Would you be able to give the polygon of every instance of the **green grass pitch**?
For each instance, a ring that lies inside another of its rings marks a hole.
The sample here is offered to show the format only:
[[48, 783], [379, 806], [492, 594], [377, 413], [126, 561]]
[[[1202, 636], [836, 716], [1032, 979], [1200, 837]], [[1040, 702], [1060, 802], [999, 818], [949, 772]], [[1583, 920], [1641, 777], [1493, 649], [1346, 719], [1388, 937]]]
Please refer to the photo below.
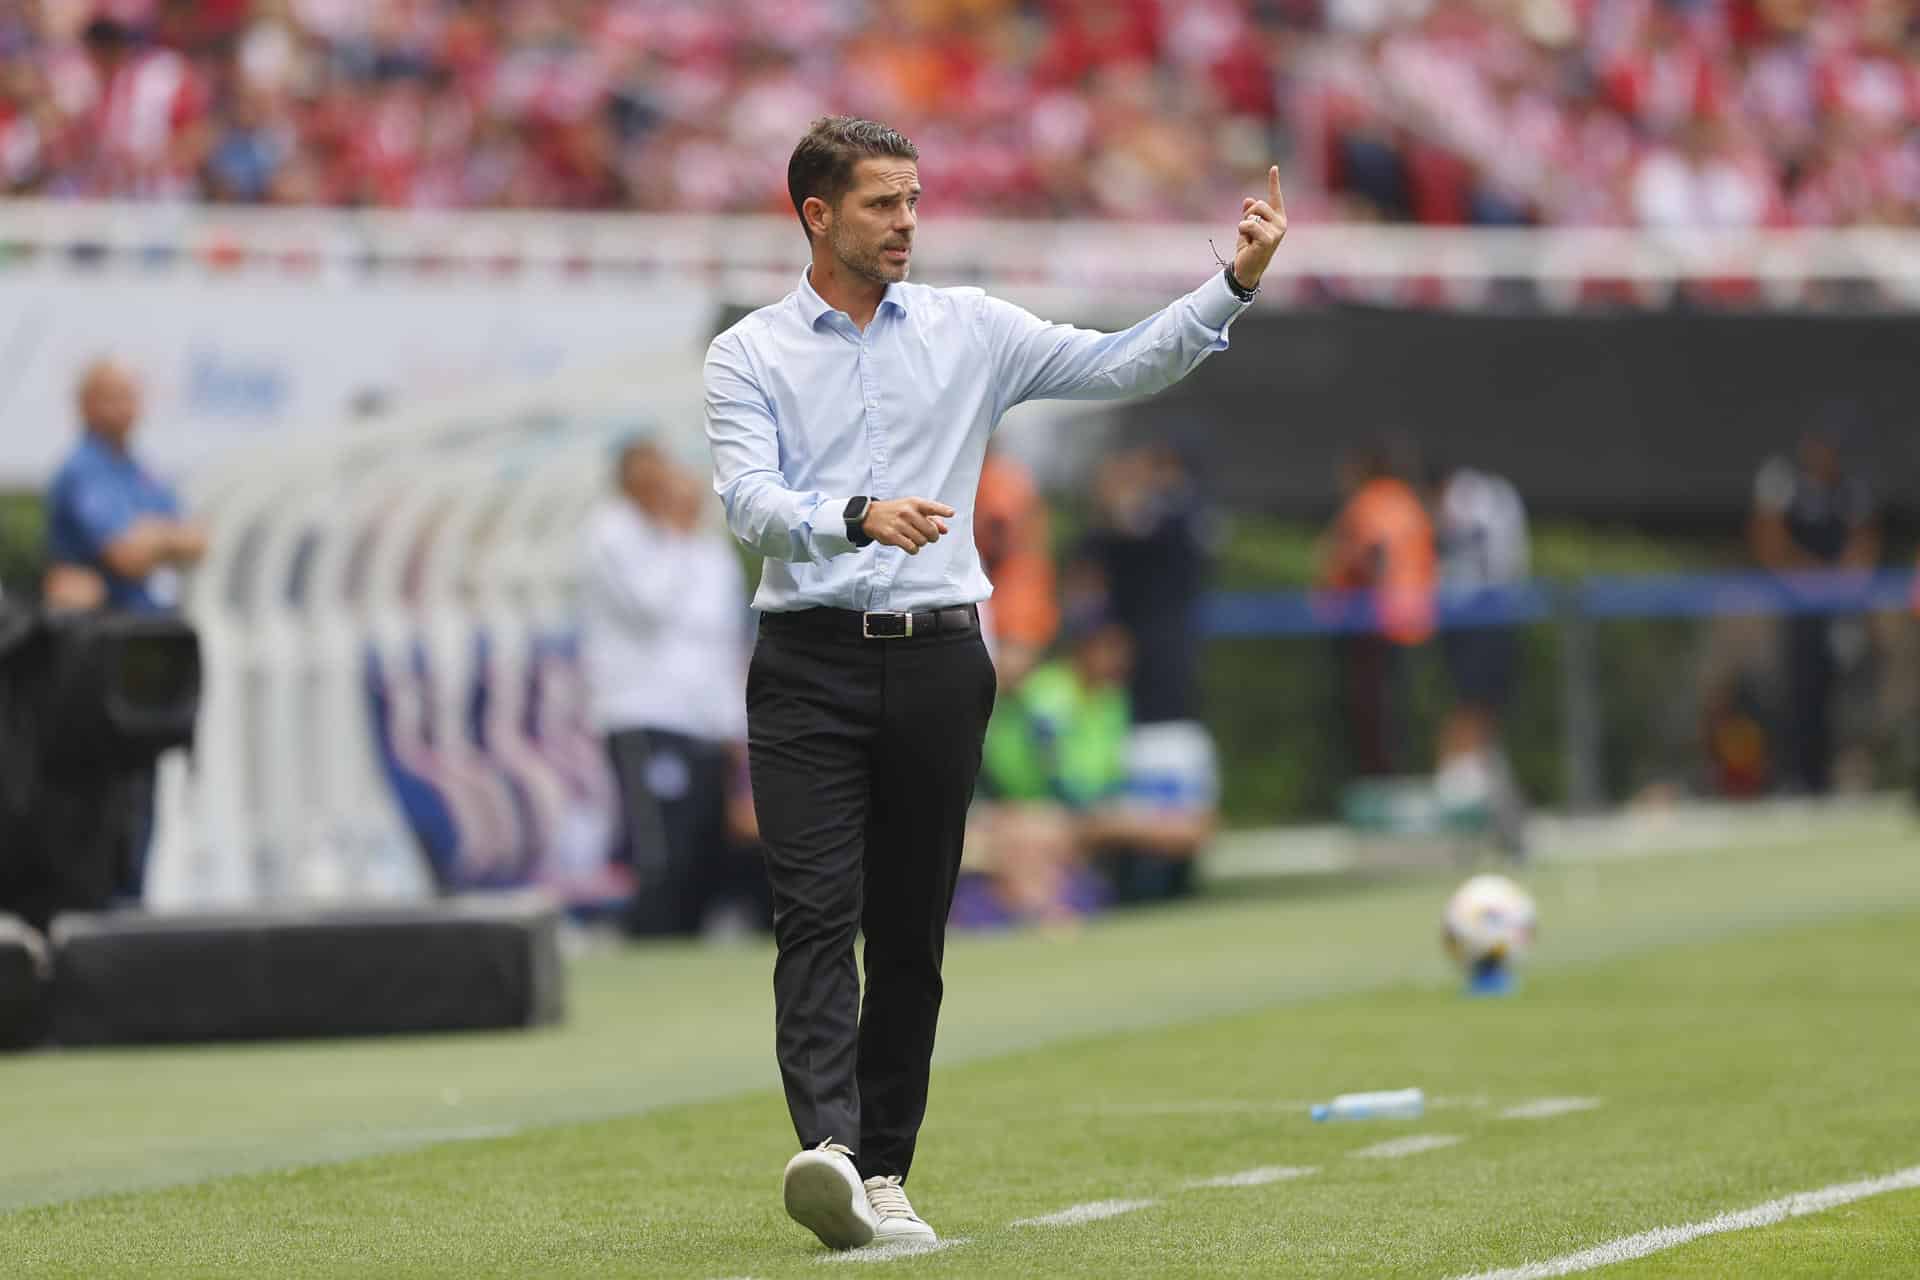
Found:
[[[1657, 1228], [1703, 1222], [1787, 1196], [1920, 1167], [1920, 836], [1902, 822], [1830, 825], [1818, 839], [1754, 849], [1550, 864], [1524, 876], [1540, 902], [1543, 938], [1516, 997], [1469, 1002], [1439, 955], [1436, 918], [1454, 875], [1255, 886], [1181, 909], [1104, 921], [1076, 935], [955, 938], [931, 1109], [910, 1189], [950, 1248], [874, 1263], [883, 1274], [977, 1276], [1458, 1276], [1552, 1259]], [[575, 963], [569, 1024], [543, 1033], [25, 1055], [0, 1059], [0, 1273], [9, 1276], [820, 1276], [842, 1266], [782, 1214], [777, 1179], [793, 1144], [771, 1059], [770, 952], [657, 947], [591, 954]], [[1609, 1277], [1920, 1275], [1920, 1190], [1907, 1189], [1688, 1243], [1600, 1270]], [[1342, 1090], [1420, 1085], [1436, 1103], [1421, 1120], [1313, 1125], [1304, 1104]], [[1104, 1200], [1151, 1202], [1115, 1216], [1058, 1227], [1017, 1222]], [[1575, 1098], [1596, 1105], [1527, 1119], [1505, 1113], [1529, 1101]], [[1233, 1187], [1192, 1184], [1273, 1168], [1308, 1172]], [[1408, 1137], [1432, 1141], [1399, 1157], [1359, 1153]]]

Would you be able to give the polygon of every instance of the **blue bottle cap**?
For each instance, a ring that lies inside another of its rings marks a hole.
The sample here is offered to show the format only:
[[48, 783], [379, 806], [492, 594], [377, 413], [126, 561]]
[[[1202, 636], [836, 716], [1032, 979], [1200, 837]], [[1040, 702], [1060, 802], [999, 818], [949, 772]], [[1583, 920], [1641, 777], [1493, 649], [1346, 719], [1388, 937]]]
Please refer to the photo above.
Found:
[[1467, 995], [1477, 997], [1509, 996], [1515, 989], [1516, 984], [1512, 971], [1504, 965], [1493, 964], [1480, 966], [1471, 974], [1467, 987]]

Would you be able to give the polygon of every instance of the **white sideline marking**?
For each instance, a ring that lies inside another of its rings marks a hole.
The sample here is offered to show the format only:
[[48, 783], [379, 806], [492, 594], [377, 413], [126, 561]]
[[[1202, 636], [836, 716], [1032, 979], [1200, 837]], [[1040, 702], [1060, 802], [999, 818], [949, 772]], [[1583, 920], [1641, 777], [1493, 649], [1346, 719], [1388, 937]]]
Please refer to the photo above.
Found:
[[1895, 1191], [1920, 1188], [1920, 1165], [1881, 1177], [1834, 1185], [1781, 1198], [1744, 1210], [1726, 1213], [1699, 1223], [1654, 1229], [1549, 1260], [1506, 1269], [1477, 1273], [1459, 1280], [1544, 1280], [1635, 1259], [1681, 1245], [1704, 1236], [1771, 1225], [1790, 1218], [1817, 1213], [1854, 1201]]
[[1319, 1170], [1311, 1167], [1264, 1166], [1226, 1175], [1190, 1181], [1185, 1184], [1185, 1189], [1232, 1188], [1259, 1186], [1285, 1180], [1309, 1176]]
[[818, 1260], [827, 1263], [883, 1263], [932, 1253], [965, 1245], [971, 1242], [971, 1237], [942, 1238], [931, 1244], [912, 1241], [899, 1241], [842, 1251], [831, 1252]]
[[522, 1131], [520, 1126], [502, 1124], [498, 1125], [479, 1125], [449, 1128], [393, 1130], [388, 1132], [386, 1136], [399, 1141], [410, 1143], [428, 1143], [490, 1140], [514, 1136]]
[[1532, 1100], [1506, 1109], [1499, 1114], [1501, 1119], [1538, 1119], [1594, 1109], [1602, 1105], [1602, 1099], [1594, 1097], [1552, 1097]]
[[1072, 1226], [1105, 1219], [1153, 1206], [1160, 1202], [1153, 1199], [1116, 1199], [1085, 1203], [1042, 1216], [1014, 1221], [1011, 1226], [1019, 1227], [1042, 1226], [1049, 1227]]
[[1078, 1104], [1072, 1109], [1084, 1114], [1137, 1115], [1149, 1116], [1162, 1115], [1229, 1114], [1307, 1111], [1314, 1104], [1307, 1100], [1182, 1100], [1159, 1102], [1127, 1102], [1096, 1104]]
[[[1218, 1114], [1309, 1112], [1316, 1103], [1326, 1101], [1322, 1099], [1277, 1099], [1261, 1100], [1203, 1099], [1075, 1104], [1071, 1110], [1081, 1114], [1106, 1115], [1168, 1116]], [[1484, 1095], [1428, 1098], [1425, 1105], [1430, 1109], [1485, 1108], [1491, 1104]]]
[[1393, 1139], [1351, 1153], [1356, 1157], [1389, 1159], [1398, 1158], [1455, 1145], [1463, 1141], [1460, 1135], [1426, 1134]]

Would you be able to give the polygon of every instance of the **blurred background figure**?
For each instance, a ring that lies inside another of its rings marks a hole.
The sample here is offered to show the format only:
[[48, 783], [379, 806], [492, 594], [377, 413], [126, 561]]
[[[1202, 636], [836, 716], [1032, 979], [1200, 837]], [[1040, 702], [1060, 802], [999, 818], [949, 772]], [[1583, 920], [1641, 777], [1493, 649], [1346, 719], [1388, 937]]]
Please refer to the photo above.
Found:
[[653, 441], [628, 442], [616, 458], [616, 490], [590, 518], [585, 531], [581, 585], [582, 644], [593, 715], [619, 782], [625, 861], [636, 885], [626, 926], [638, 936], [731, 932], [759, 921], [759, 867], [734, 838], [750, 820], [738, 812], [738, 778], [745, 740], [744, 679], [748, 656], [744, 574], [729, 539], [699, 525], [706, 494], [697, 479]]
[[1001, 689], [1014, 688], [1044, 655], [1059, 626], [1059, 603], [1046, 503], [1025, 467], [999, 447], [991, 447], [983, 468], [974, 511], [975, 541], [982, 565], [994, 592], [982, 611]]
[[1101, 864], [1123, 903], [1176, 898], [1194, 891], [1194, 866], [1216, 826], [1220, 787], [1215, 745], [1203, 719], [1199, 673], [1207, 640], [1203, 606], [1222, 529], [1180, 448], [1164, 440], [1129, 447], [1103, 461], [1094, 478], [1095, 518], [1081, 553], [1099, 575], [1105, 607], [1133, 640], [1128, 682], [1132, 727], [1128, 736], [1124, 803], [1139, 843], [1123, 837], [1104, 841]]
[[[42, 584], [42, 601], [49, 609], [67, 611], [106, 609], [135, 613], [173, 613], [181, 603], [181, 571], [199, 563], [207, 549], [207, 530], [185, 517], [173, 488], [145, 468], [133, 452], [133, 438], [142, 414], [141, 389], [133, 371], [117, 361], [102, 358], [83, 370], [76, 395], [83, 436], [56, 472], [47, 496], [47, 565]], [[105, 802], [120, 819], [121, 831], [103, 836], [117, 848], [114, 895], [124, 902], [138, 902], [142, 897], [155, 820], [155, 769], [151, 763], [126, 769]]]
[[[1213, 833], [1214, 815], [1211, 797], [1203, 804], [1171, 787], [1172, 799], [1139, 796], [1134, 765], [1138, 754], [1128, 684], [1138, 645], [1107, 607], [1097, 570], [1081, 564], [1070, 570], [1062, 626], [1063, 656], [1041, 665], [997, 705], [983, 754], [982, 789], [990, 813], [983, 830], [990, 842], [993, 889], [1003, 907], [1042, 921], [1080, 914], [1108, 900], [1124, 904], [1163, 900], [1191, 892], [1193, 860]], [[1098, 886], [1085, 877], [1088, 866], [1098, 872]]]
[[[1873, 569], [1880, 558], [1880, 531], [1872, 494], [1865, 478], [1848, 468], [1842, 452], [1845, 429], [1838, 418], [1805, 433], [1793, 457], [1777, 456], [1766, 461], [1757, 476], [1748, 534], [1751, 553], [1762, 567], [1777, 574]], [[1858, 616], [1839, 617], [1810, 601], [1783, 620], [1783, 661], [1786, 675], [1787, 785], [1795, 791], [1818, 795], [1830, 792], [1835, 745], [1832, 714], [1836, 678], [1844, 661], [1850, 664], [1864, 657], [1869, 638]]]
[[1318, 585], [1331, 591], [1365, 593], [1370, 610], [1362, 625], [1335, 637], [1352, 773], [1360, 777], [1389, 776], [1407, 770], [1407, 652], [1432, 636], [1435, 551], [1433, 526], [1425, 508], [1386, 444], [1376, 443], [1349, 455], [1339, 463], [1338, 481], [1343, 503], [1320, 542]]
[[[1008, 919], [1057, 923], [1104, 903], [1107, 893], [1085, 877], [1096, 852], [1093, 827], [1101, 811], [1121, 799], [1126, 781], [1126, 749], [1131, 717], [1126, 686], [1134, 646], [1126, 631], [1107, 613], [1100, 595], [1072, 589], [1073, 580], [1088, 581], [1087, 575], [1070, 573], [1061, 637], [1065, 655], [1038, 666], [997, 702], [984, 747], [980, 789], [987, 802], [992, 904]], [[956, 922], [993, 922], [976, 884]]]
[[1146, 725], [1197, 720], [1199, 705], [1198, 675], [1204, 638], [1201, 604], [1207, 591], [1218, 522], [1207, 507], [1181, 454], [1170, 444], [1152, 443], [1127, 447], [1102, 461], [1093, 478], [1094, 520], [1079, 554], [1100, 574], [1106, 609], [1133, 637], [1137, 646], [1129, 680], [1135, 723]]
[[55, 475], [47, 499], [47, 571], [42, 594], [51, 608], [107, 607], [138, 612], [170, 611], [180, 603], [179, 571], [198, 562], [207, 548], [205, 529], [181, 515], [181, 506], [172, 488], [149, 472], [135, 456], [131, 443], [141, 415], [141, 392], [136, 378], [125, 365], [102, 359], [83, 371], [76, 397], [83, 436]]
[[1482, 807], [1489, 813], [1498, 843], [1512, 856], [1524, 851], [1524, 801], [1501, 738], [1501, 718], [1512, 692], [1519, 661], [1518, 628], [1499, 617], [1510, 590], [1525, 583], [1529, 575], [1529, 535], [1525, 507], [1516, 488], [1503, 477], [1466, 466], [1440, 472], [1434, 503], [1441, 601], [1458, 615], [1442, 633], [1441, 642], [1454, 700], [1441, 725], [1436, 762], [1436, 785], [1447, 805]]

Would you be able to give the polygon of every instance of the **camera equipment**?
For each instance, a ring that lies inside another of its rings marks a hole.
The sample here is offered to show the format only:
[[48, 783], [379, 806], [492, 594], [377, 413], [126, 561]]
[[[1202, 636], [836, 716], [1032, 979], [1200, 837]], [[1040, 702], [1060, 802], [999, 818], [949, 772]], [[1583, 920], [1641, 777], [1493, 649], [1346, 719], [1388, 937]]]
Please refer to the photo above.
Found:
[[191, 743], [199, 703], [201, 675], [197, 637], [189, 624], [175, 616], [108, 613], [49, 613], [0, 604], [0, 910], [11, 910], [42, 929], [57, 910], [104, 907], [118, 889], [138, 888], [132, 871], [151, 824], [152, 765], [162, 751]]

